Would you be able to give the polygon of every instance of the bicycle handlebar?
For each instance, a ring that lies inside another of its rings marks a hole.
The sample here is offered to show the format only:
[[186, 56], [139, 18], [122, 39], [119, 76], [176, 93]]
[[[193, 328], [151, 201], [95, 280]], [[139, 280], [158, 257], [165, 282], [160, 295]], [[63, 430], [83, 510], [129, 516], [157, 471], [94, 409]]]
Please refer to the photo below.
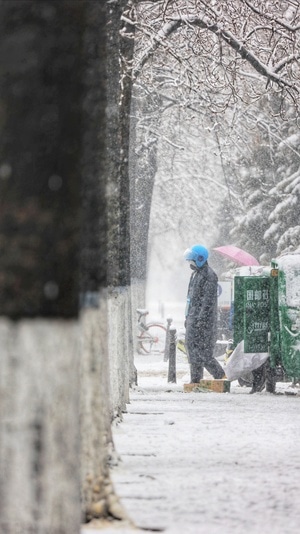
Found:
[[149, 314], [149, 311], [146, 309], [138, 309], [136, 310], [139, 315], [139, 319], [143, 316], [145, 316]]

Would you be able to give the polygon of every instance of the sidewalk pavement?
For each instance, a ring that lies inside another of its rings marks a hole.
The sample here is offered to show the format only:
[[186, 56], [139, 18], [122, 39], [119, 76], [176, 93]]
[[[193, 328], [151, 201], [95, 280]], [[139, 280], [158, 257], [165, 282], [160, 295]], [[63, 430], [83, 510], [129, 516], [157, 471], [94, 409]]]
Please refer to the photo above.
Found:
[[[262, 534], [298, 534], [300, 519], [300, 509], [298, 505], [300, 486], [299, 470], [300, 462], [299, 440], [300, 436], [300, 399], [296, 396], [272, 395], [265, 392], [249, 396], [249, 388], [243, 388], [234, 382], [229, 393], [200, 392], [194, 393], [183, 393], [183, 384], [189, 381], [189, 368], [185, 357], [179, 357], [177, 363], [177, 384], [167, 384], [168, 364], [159, 356], [136, 356], [139, 386], [131, 391], [131, 400], [123, 421], [113, 428], [114, 442], [120, 460], [111, 473], [116, 492], [135, 527], [124, 521], [101, 524], [94, 523], [83, 527], [82, 534], [129, 534], [147, 532], [164, 532], [168, 534]], [[281, 388], [288, 389], [286, 384]]]

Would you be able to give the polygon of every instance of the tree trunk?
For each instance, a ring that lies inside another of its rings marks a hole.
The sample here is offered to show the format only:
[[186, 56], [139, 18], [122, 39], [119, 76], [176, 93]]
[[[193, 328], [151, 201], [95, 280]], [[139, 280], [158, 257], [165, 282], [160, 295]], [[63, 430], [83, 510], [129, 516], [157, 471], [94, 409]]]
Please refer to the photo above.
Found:
[[7, 533], [28, 532], [75, 533], [80, 529], [79, 422], [78, 326], [79, 234], [80, 214], [81, 72], [80, 51], [84, 20], [84, 4], [79, 2], [23, 1], [0, 2], [0, 60], [1, 66], [0, 113], [1, 117], [0, 210], [0, 316], [0, 377], [1, 432], [0, 449], [0, 530]]
[[132, 26], [121, 22], [121, 14], [129, 8], [130, 2], [125, 0], [109, 5], [108, 12], [109, 19], [107, 48], [108, 54], [108, 95], [107, 110], [108, 114], [107, 127], [107, 173], [109, 178], [108, 187], [108, 218], [109, 222], [108, 241], [108, 268], [109, 302], [110, 360], [116, 372], [112, 372], [113, 407], [114, 413], [120, 415], [126, 408], [126, 404], [129, 400], [129, 384], [135, 380], [134, 373], [132, 335], [132, 321], [130, 301], [130, 286], [131, 282], [130, 259], [130, 194], [128, 164], [129, 154], [129, 121], [132, 83], [131, 84], [131, 68], [133, 51]]
[[[0, 453], [0, 530], [9, 533], [39, 531], [63, 534], [79, 532], [81, 509], [85, 519], [110, 515], [121, 518], [124, 512], [115, 495], [109, 478], [108, 459], [111, 443], [111, 416], [122, 409], [128, 396], [128, 378], [112, 405], [110, 401], [110, 378], [108, 340], [107, 193], [117, 185], [116, 212], [108, 223], [118, 225], [118, 239], [108, 241], [116, 246], [118, 264], [115, 277], [111, 269], [115, 262], [109, 262], [111, 286], [128, 290], [130, 279], [127, 259], [129, 254], [126, 122], [129, 115], [119, 117], [115, 132], [111, 104], [118, 105], [120, 72], [116, 67], [119, 54], [112, 48], [119, 45], [120, 15], [123, 2], [115, 2], [31, 0], [0, 2], [1, 37], [0, 60], [3, 74], [0, 95], [1, 160], [0, 165], [0, 242], [2, 250], [0, 256], [0, 341], [1, 353], [0, 366], [1, 430]], [[130, 337], [124, 327], [119, 336], [124, 345]], [[79, 439], [79, 393], [81, 389], [81, 439]], [[78, 318], [79, 287], [81, 307], [80, 322]], [[80, 504], [80, 463], [82, 487]], [[114, 55], [107, 63], [107, 53]], [[81, 378], [79, 383], [79, 349]], [[125, 308], [118, 306], [118, 315]], [[109, 163], [112, 155], [113, 168]]]
[[[145, 93], [144, 98], [140, 99], [140, 93], [144, 89], [136, 86], [133, 90], [133, 95], [131, 108], [130, 155], [129, 165], [130, 173], [130, 185], [131, 207], [130, 219], [131, 235], [131, 247], [130, 251], [132, 304], [132, 314], [136, 321], [136, 309], [145, 307], [145, 303], [148, 261], [148, 239], [152, 198], [155, 176], [157, 169], [156, 159], [157, 153], [157, 136], [148, 132], [159, 130], [159, 124], [156, 111], [153, 104], [152, 96]], [[132, 335], [136, 335], [136, 326], [134, 322]], [[151, 120], [151, 110], [154, 116]], [[157, 96], [156, 105], [159, 97]]]
[[84, 178], [83, 201], [84, 208], [83, 219], [81, 300], [82, 306], [81, 314], [83, 327], [83, 352], [81, 370], [82, 392], [81, 407], [82, 429], [81, 439], [82, 447], [82, 497], [83, 515], [86, 520], [109, 515], [120, 518], [126, 515], [115, 494], [110, 480], [108, 462], [112, 447], [111, 424], [112, 418], [126, 408], [129, 392], [129, 353], [130, 347], [128, 331], [130, 320], [127, 303], [130, 283], [129, 256], [128, 207], [127, 140], [128, 116], [125, 103], [131, 94], [128, 87], [125, 97], [120, 90], [120, 46], [121, 15], [125, 2], [119, 1], [113, 3], [89, 2], [85, 38], [85, 49], [86, 67], [84, 75], [85, 90], [84, 107], [84, 127], [83, 174]]

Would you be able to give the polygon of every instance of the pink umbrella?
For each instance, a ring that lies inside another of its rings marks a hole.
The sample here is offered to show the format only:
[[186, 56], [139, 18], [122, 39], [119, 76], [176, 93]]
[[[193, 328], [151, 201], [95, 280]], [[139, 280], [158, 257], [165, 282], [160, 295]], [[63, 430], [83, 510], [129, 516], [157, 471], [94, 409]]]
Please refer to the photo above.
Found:
[[260, 265], [256, 258], [251, 255], [247, 252], [233, 245], [228, 245], [219, 247], [213, 249], [225, 257], [240, 265], [247, 266]]

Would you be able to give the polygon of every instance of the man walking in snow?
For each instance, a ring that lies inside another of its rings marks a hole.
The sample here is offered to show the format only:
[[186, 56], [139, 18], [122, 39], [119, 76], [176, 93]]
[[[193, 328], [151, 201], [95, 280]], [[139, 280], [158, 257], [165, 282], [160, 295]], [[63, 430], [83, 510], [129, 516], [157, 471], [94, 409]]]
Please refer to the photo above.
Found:
[[208, 250], [202, 245], [195, 245], [185, 251], [184, 258], [188, 261], [193, 272], [190, 279], [187, 297], [186, 320], [186, 345], [189, 358], [191, 378], [191, 383], [198, 383], [203, 377], [203, 372], [204, 366], [214, 378], [219, 379], [224, 378], [224, 371], [218, 361], [212, 356], [217, 338], [217, 297], [218, 279], [216, 274], [210, 267], [207, 262], [208, 256]]

